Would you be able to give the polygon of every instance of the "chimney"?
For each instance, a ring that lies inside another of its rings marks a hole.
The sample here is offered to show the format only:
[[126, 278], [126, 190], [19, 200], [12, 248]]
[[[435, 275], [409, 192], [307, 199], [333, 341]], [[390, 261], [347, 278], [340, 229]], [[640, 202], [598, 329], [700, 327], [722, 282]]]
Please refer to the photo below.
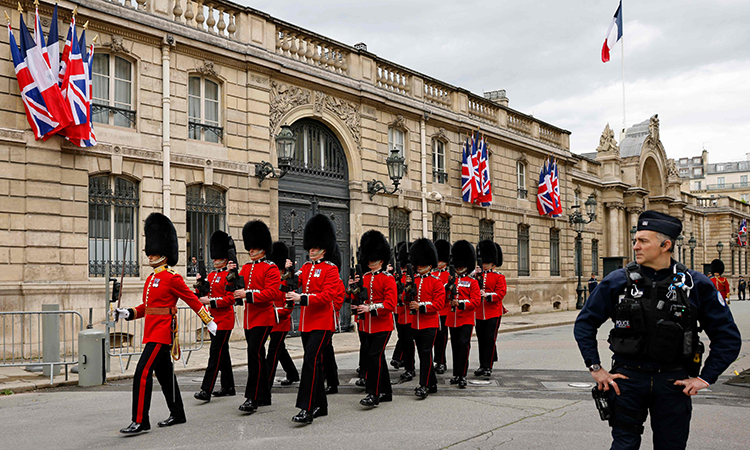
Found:
[[354, 48], [360, 51], [367, 51], [367, 46], [365, 43], [361, 42], [354, 45]]
[[484, 93], [484, 98], [489, 100], [500, 105], [507, 107], [509, 103], [509, 100], [506, 95], [506, 91], [503, 89], [499, 89], [501, 90], [489, 91]]

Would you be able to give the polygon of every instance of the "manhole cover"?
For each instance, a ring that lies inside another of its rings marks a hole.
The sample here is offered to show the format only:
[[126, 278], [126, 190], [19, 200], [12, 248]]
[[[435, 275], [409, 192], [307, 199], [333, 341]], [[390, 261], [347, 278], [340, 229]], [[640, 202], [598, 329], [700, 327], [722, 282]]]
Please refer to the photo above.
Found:
[[480, 386], [486, 386], [492, 384], [492, 382], [488, 380], [472, 380], [468, 382], [468, 384]]
[[579, 388], [584, 389], [593, 387], [593, 384], [591, 383], [575, 382], [577, 383], [569, 383], [568, 385], [571, 387], [575, 388]]

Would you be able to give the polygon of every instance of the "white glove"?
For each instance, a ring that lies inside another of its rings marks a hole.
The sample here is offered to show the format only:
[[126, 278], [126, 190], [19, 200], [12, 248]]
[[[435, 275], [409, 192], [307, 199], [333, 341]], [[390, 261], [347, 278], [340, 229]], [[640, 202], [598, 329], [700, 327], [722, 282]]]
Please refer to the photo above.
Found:
[[206, 325], [209, 332], [214, 336], [216, 335], [217, 328], [218, 328], [216, 323], [212, 320]]
[[122, 308], [115, 308], [114, 311], [114, 321], [116, 322], [121, 318], [128, 320], [130, 316], [130, 312], [128, 309]]

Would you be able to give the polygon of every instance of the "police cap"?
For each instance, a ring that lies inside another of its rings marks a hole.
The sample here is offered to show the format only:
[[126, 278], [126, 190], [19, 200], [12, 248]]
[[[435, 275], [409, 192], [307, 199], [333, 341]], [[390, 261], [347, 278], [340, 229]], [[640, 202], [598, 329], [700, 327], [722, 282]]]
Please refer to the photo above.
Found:
[[672, 216], [652, 210], [647, 210], [640, 214], [638, 219], [637, 230], [649, 230], [661, 233], [674, 239], [675, 239], [681, 234], [682, 228], [682, 222], [678, 219]]

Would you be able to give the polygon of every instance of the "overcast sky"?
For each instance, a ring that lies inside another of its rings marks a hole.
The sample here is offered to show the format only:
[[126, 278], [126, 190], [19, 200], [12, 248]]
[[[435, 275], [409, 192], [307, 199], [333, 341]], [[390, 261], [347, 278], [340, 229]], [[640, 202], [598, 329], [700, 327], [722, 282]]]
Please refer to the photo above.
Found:
[[[608, 122], [618, 136], [623, 123], [621, 45], [612, 50], [612, 61], [602, 64], [600, 54], [606, 31], [619, 2], [613, 0], [508, 1], [504, 0], [393, 0], [362, 3], [349, 0], [318, 0], [307, 2], [287, 0], [239, 0], [263, 12], [347, 44], [366, 42], [369, 51], [380, 57], [481, 95], [485, 91], [506, 88], [511, 107], [572, 132], [571, 151], [578, 153], [595, 151], [603, 128]], [[625, 84], [627, 127], [645, 120], [655, 113], [659, 115], [662, 141], [669, 158], [698, 155], [704, 146], [710, 153], [710, 162], [744, 159], [750, 147], [750, 0], [624, 0]]]

